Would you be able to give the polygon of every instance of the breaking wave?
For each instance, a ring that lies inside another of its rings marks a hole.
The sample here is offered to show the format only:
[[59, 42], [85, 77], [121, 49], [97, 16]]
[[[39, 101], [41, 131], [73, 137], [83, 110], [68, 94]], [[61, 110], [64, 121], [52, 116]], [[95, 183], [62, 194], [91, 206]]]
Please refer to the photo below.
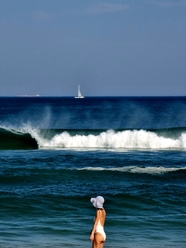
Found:
[[0, 149], [4, 150], [6, 149], [8, 150], [13, 149], [17, 150], [18, 149], [36, 149], [38, 148], [38, 144], [35, 138], [33, 138], [30, 132], [21, 130], [23, 131], [0, 127]]
[[83, 149], [81, 148], [88, 149], [186, 149], [186, 130], [182, 128], [175, 130], [115, 130], [70, 130], [52, 129], [38, 130], [27, 126], [23, 128], [17, 129], [1, 127], [0, 130], [0, 149], [58, 149], [62, 148], [71, 149]]

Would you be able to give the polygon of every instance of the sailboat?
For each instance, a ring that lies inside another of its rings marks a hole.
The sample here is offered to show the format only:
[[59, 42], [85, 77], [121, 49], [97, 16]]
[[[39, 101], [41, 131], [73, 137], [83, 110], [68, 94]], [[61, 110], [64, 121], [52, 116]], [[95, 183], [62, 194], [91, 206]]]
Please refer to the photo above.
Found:
[[82, 96], [80, 89], [80, 85], [78, 85], [78, 96], [74, 97], [77, 98], [84, 98], [84, 96]]

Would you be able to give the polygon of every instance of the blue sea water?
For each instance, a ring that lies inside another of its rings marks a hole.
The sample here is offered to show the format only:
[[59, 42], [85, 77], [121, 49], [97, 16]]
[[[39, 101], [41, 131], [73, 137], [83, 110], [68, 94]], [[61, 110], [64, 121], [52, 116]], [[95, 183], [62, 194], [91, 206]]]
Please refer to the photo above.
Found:
[[107, 212], [105, 227], [107, 239], [104, 247], [111, 248], [117, 247], [126, 248], [146, 248], [173, 247], [184, 248], [186, 244], [186, 97], [89, 97], [82, 99], [76, 99], [72, 97], [0, 97], [0, 104], [0, 247], [79, 247], [86, 248], [90, 247], [89, 234], [92, 227], [95, 210], [90, 202], [90, 198], [101, 194], [105, 199], [105, 208]]

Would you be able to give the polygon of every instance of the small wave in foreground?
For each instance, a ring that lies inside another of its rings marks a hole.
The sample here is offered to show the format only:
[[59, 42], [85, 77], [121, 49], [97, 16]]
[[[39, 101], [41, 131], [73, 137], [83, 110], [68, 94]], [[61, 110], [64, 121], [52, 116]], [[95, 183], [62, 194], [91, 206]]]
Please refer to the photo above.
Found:
[[87, 167], [76, 169], [79, 170], [96, 171], [111, 171], [120, 172], [129, 173], [146, 174], [152, 174], [156, 175], [159, 174], [163, 174], [173, 172], [186, 172], [186, 167], [180, 168], [170, 167], [172, 168], [167, 168], [162, 166], [156, 167], [148, 167], [130, 166], [125, 166], [123, 167], [111, 167], [107, 168], [101, 167]]

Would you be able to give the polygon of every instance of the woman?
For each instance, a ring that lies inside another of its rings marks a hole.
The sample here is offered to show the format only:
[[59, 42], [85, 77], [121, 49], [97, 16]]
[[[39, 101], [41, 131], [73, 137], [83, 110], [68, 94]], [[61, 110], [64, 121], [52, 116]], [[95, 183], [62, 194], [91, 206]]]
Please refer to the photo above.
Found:
[[106, 212], [103, 207], [104, 199], [102, 196], [99, 196], [95, 198], [91, 198], [91, 200], [90, 200], [95, 208], [96, 208], [96, 216], [94, 221], [94, 225], [92, 230], [90, 234], [90, 239], [92, 242], [92, 248], [103, 248], [105, 240], [106, 240], [106, 235], [104, 231], [104, 225], [106, 216]]

